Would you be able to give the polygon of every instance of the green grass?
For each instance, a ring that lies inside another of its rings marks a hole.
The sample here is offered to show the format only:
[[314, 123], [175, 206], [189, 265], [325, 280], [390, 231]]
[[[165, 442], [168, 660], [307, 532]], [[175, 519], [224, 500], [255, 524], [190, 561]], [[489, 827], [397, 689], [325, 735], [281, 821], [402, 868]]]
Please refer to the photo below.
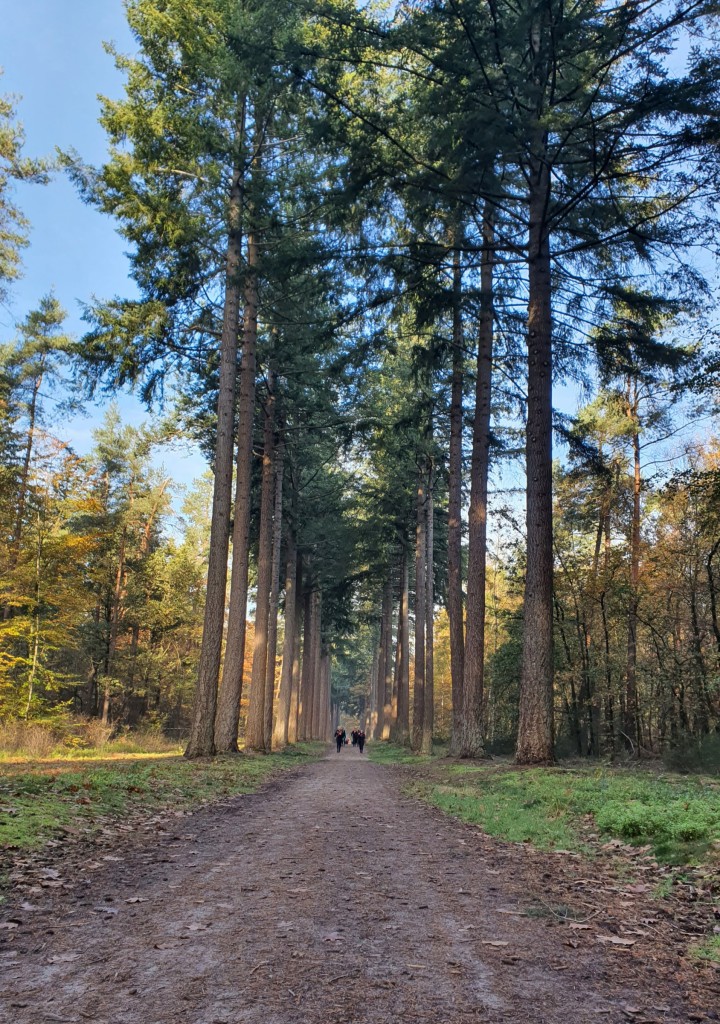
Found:
[[504, 788], [484, 787], [480, 793], [476, 787], [460, 788], [449, 786], [433, 786], [428, 795], [429, 801], [442, 810], [469, 823], [479, 825], [486, 833], [514, 842], [530, 842], [542, 849], [577, 849], [579, 844], [577, 835], [563, 815], [537, 800], [517, 798], [508, 800], [508, 793]]
[[715, 935], [701, 944], [694, 947], [692, 951], [693, 955], [698, 959], [710, 961], [714, 963], [720, 963], [720, 935]]
[[419, 764], [431, 762], [436, 755], [427, 756], [412, 754], [408, 748], [391, 743], [383, 742], [372, 742], [366, 748], [368, 757], [371, 761], [382, 764]]
[[318, 744], [306, 744], [273, 755], [225, 757], [209, 761], [188, 761], [179, 756], [150, 760], [140, 755], [130, 755], [121, 760], [76, 763], [51, 761], [36, 765], [13, 765], [0, 767], [0, 849], [21, 850], [39, 849], [57, 833], [66, 830], [91, 833], [111, 819], [193, 808], [210, 801], [255, 790], [272, 774], [316, 758], [326, 748]]
[[[488, 831], [512, 839], [526, 839], [544, 848], [577, 848], [583, 843], [581, 825], [593, 825], [602, 836], [621, 839], [629, 844], [651, 846], [654, 854], [661, 861], [675, 864], [696, 863], [706, 858], [720, 838], [720, 785], [702, 777], [655, 776], [644, 770], [618, 769], [538, 769], [522, 770], [473, 765], [454, 765], [450, 770], [451, 776], [457, 779], [459, 792], [467, 794], [482, 809], [478, 820]], [[432, 799], [440, 806], [448, 798], [438, 791]]]
[[411, 783], [414, 793], [455, 817], [476, 825], [492, 835], [515, 842], [529, 842], [543, 849], [583, 850], [592, 847], [591, 833], [598, 834], [601, 842], [615, 838], [632, 845], [649, 845], [658, 861], [676, 865], [697, 864], [720, 856], [720, 783], [709, 777], [653, 773], [645, 768], [588, 767], [521, 769], [497, 761], [452, 763], [436, 758], [417, 758], [405, 749], [384, 743], [372, 746], [371, 758], [381, 763], [425, 765], [420, 777]]

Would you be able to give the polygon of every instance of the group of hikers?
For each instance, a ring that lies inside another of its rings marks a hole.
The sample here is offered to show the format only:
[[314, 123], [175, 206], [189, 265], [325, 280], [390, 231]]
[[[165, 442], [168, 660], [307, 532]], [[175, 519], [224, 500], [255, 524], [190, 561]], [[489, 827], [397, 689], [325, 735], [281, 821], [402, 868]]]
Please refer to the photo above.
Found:
[[[366, 735], [363, 729], [358, 728], [352, 730], [350, 734], [352, 746], [358, 746], [361, 754], [365, 746]], [[346, 731], [342, 726], [338, 726], [335, 732], [335, 738], [338, 754], [342, 749], [348, 742]]]

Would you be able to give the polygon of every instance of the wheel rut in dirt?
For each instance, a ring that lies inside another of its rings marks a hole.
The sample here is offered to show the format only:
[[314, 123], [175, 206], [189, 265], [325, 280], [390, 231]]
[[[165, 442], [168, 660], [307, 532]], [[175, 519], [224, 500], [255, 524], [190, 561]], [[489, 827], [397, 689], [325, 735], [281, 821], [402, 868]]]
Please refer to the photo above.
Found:
[[[485, 860], [475, 830], [400, 794], [396, 775], [349, 748], [277, 781], [265, 790], [185, 818], [155, 844], [124, 849], [73, 895], [28, 908], [0, 959], [3, 976], [0, 1015], [19, 1024], [92, 1021], [102, 1024], [287, 1024], [359, 1020], [374, 1024], [508, 1024], [519, 1021], [541, 1024], [627, 1021], [627, 1005], [651, 998], [635, 973], [629, 989], [617, 984], [617, 953], [598, 948], [574, 950], [548, 934], [544, 921], [516, 915], [517, 897]], [[658, 1020], [684, 1021], [679, 995], [675, 1007], [664, 1006]]]

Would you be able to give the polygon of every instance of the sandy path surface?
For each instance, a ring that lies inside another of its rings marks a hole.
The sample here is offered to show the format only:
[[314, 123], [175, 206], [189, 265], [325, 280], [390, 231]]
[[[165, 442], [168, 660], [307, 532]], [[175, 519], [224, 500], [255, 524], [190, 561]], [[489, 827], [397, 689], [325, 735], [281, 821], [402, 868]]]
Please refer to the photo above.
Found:
[[281, 1024], [355, 1021], [413, 1024], [579, 1024], [636, 1020], [686, 1021], [680, 998], [654, 1009], [650, 980], [631, 972], [630, 989], [618, 984], [623, 953], [596, 945], [576, 950], [546, 920], [517, 916], [518, 898], [486, 856], [476, 831], [400, 794], [397, 775], [348, 748], [252, 794], [167, 825], [170, 830], [153, 841], [120, 850], [68, 895], [31, 896], [1, 956], [0, 1019], [24, 1024], [95, 1021], [99, 1024]]

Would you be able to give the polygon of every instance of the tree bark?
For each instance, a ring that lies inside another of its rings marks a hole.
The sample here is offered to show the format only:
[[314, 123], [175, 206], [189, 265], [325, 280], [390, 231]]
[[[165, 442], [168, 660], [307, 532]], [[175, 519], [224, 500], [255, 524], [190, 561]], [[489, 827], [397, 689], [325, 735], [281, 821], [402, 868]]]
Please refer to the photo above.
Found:
[[370, 691], [369, 706], [370, 709], [367, 733], [369, 738], [376, 739], [377, 715], [378, 683], [380, 652], [380, 645], [379, 641], [374, 645], [373, 652], [373, 656], [370, 673], [369, 687]]
[[385, 588], [384, 603], [388, 606], [384, 609], [385, 627], [385, 642], [384, 677], [381, 688], [382, 712], [382, 722], [381, 739], [388, 740], [393, 726], [392, 709], [393, 674], [392, 641], [393, 597], [392, 570], [389, 570]]
[[392, 605], [392, 586], [390, 578], [388, 578], [383, 589], [381, 607], [378, 672], [376, 692], [376, 724], [374, 738], [378, 740], [385, 738], [386, 726], [385, 716], [388, 673], [390, 669], [390, 644]]
[[305, 581], [307, 588], [303, 596], [303, 633], [302, 656], [302, 670], [300, 682], [298, 713], [298, 737], [302, 742], [310, 738], [311, 728], [311, 682], [312, 660], [313, 600], [310, 579]]
[[215, 741], [217, 750], [223, 752], [237, 752], [238, 726], [242, 694], [245, 653], [249, 562], [253, 431], [254, 421], [258, 301], [256, 272], [258, 248], [255, 234], [248, 236], [248, 265], [246, 275], [242, 359], [240, 373], [238, 420], [238, 439], [232, 547], [233, 557], [230, 590], [227, 637], [221, 684], [215, 723]]
[[325, 741], [329, 739], [332, 731], [331, 726], [332, 713], [330, 695], [330, 658], [328, 650], [323, 648], [321, 652], [320, 659], [321, 701], [320, 727], [317, 739]]
[[399, 694], [401, 688], [404, 669], [402, 664], [405, 651], [405, 643], [403, 637], [406, 624], [403, 620], [403, 598], [406, 558], [404, 546], [401, 546], [400, 558], [398, 568], [398, 582], [399, 580], [397, 623], [392, 698], [391, 707], [392, 723], [390, 733], [390, 739], [397, 743]]
[[[242, 239], [243, 165], [239, 160], [233, 171], [229, 200], [225, 288], [220, 358], [220, 376], [217, 406], [217, 430], [215, 447], [213, 500], [210, 535], [208, 571], [201, 650], [191, 720], [190, 734], [185, 756], [189, 758], [214, 755], [215, 751], [214, 736], [218, 681], [221, 659], [225, 609], [233, 466], [234, 415], [237, 369], [237, 356], [242, 264]], [[244, 133], [245, 105], [243, 105], [239, 134], [241, 140]]]
[[432, 741], [434, 726], [434, 560], [434, 537], [433, 472], [432, 465], [429, 464], [427, 492], [425, 507], [426, 519], [425, 537], [426, 543], [426, 570], [425, 574], [426, 594], [425, 671], [423, 720], [421, 752], [426, 755], [432, 754]]
[[398, 675], [397, 715], [394, 738], [397, 743], [406, 744], [409, 737], [409, 708], [410, 704], [409, 683], [409, 582], [408, 553], [407, 548], [403, 545], [402, 553], [401, 576], [401, 587], [399, 617], [399, 634], [398, 641], [400, 660]]
[[[110, 722], [111, 710], [111, 678], [118, 638], [121, 613], [122, 600], [125, 581], [126, 561], [127, 526], [123, 526], [121, 536], [111, 609], [107, 654], [105, 662], [105, 678], [103, 688], [103, 704], [101, 718], [102, 724], [106, 725]], [[132, 495], [133, 488], [131, 482], [130, 493], [130, 508], [133, 502]]]
[[453, 253], [452, 350], [452, 381], [451, 385], [448, 508], [448, 551], [447, 610], [449, 625], [451, 668], [452, 717], [451, 753], [455, 754], [459, 751], [463, 710], [463, 688], [465, 649], [465, 638], [463, 617], [462, 568], [462, 452], [464, 363], [462, 309], [462, 272], [459, 249], [455, 248]]
[[298, 739], [301, 669], [301, 634], [302, 606], [299, 601], [302, 593], [302, 555], [298, 550], [297, 561], [297, 573], [295, 585], [295, 616], [294, 643], [292, 663], [292, 678], [290, 702], [290, 714], [288, 726], [288, 742], [293, 745]]
[[417, 489], [416, 557], [415, 602], [415, 642], [414, 653], [415, 671], [413, 699], [412, 749], [418, 753], [422, 747], [424, 714], [426, 595], [425, 565], [426, 553], [426, 519], [425, 504], [426, 500], [425, 483], [421, 472]]
[[323, 704], [321, 666], [322, 634], [322, 595], [318, 589], [314, 595], [316, 609], [313, 636], [312, 658], [313, 662], [312, 681], [312, 729], [311, 738], [315, 740], [322, 738]]
[[623, 729], [626, 747], [634, 754], [638, 754], [641, 741], [637, 694], [637, 633], [639, 598], [640, 540], [641, 490], [642, 483], [640, 458], [639, 415], [639, 402], [636, 382], [630, 382], [628, 386], [628, 400], [627, 417], [631, 421], [633, 458], [633, 497], [630, 544], [630, 600], [628, 610], [628, 629], [625, 698], [625, 709]]
[[527, 557], [519, 718], [516, 760], [521, 764], [553, 762], [553, 568], [552, 523], [552, 336], [550, 247], [547, 211], [550, 195], [550, 177], [543, 143], [541, 156], [532, 165], [529, 213], [528, 395], [526, 437], [527, 499]]
[[272, 581], [272, 541], [274, 498], [275, 424], [275, 385], [273, 373], [268, 370], [268, 390], [264, 411], [263, 456], [258, 558], [258, 575], [252, 673], [245, 743], [246, 749], [261, 752], [265, 751], [265, 709], [267, 662], [268, 658], [269, 606]]
[[720, 655], [720, 626], [718, 622], [717, 597], [717, 590], [715, 582], [713, 567], [713, 560], [715, 556], [720, 548], [720, 538], [713, 543], [707, 557], [706, 564], [706, 572], [708, 583], [710, 601], [711, 619], [713, 634], [718, 655]]
[[296, 589], [298, 570], [297, 549], [292, 527], [286, 533], [286, 570], [284, 623], [285, 627], [280, 684], [278, 698], [276, 719], [273, 737], [273, 748], [281, 750], [289, 743], [289, 728], [292, 706], [291, 708], [292, 685], [296, 627]]
[[457, 752], [461, 757], [474, 758], [483, 756], [485, 625], [487, 548], [487, 519], [489, 467], [494, 313], [493, 289], [493, 214], [489, 204], [485, 208], [483, 247], [481, 270], [481, 297], [471, 467], [471, 483], [468, 543], [467, 624], [465, 653], [461, 726]]
[[265, 748], [269, 753], [272, 748], [273, 722], [273, 714], [275, 695], [278, 618], [282, 534], [283, 456], [278, 453], [276, 462], [272, 549], [271, 589], [269, 600], [268, 649], [267, 658], [265, 701], [265, 721], [264, 730]]

